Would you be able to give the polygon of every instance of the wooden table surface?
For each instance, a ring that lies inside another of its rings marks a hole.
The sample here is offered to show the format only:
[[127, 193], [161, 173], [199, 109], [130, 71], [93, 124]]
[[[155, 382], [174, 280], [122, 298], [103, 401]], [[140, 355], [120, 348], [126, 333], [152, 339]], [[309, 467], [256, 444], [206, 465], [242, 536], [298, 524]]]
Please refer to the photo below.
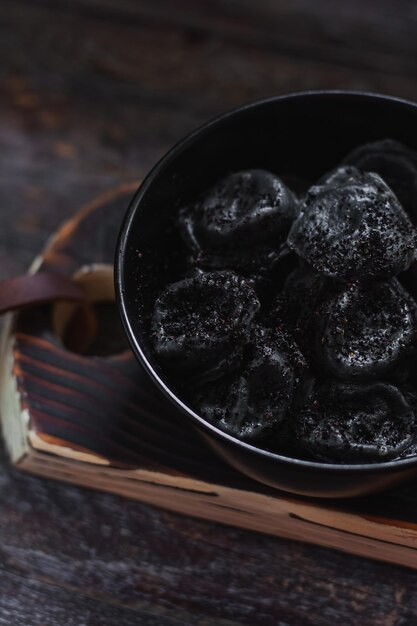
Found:
[[[23, 272], [53, 229], [91, 197], [122, 182], [139, 179], [176, 140], [207, 119], [247, 101], [296, 90], [316, 88], [350, 88], [384, 92], [417, 100], [417, 7], [413, 0], [352, 0], [340, 3], [333, 0], [64, 0], [0, 0], [0, 217], [0, 279]], [[417, 624], [417, 576], [415, 572], [330, 551], [185, 518], [124, 499], [29, 477], [10, 468], [3, 451], [0, 456], [0, 626], [160, 626], [184, 624], [195, 626], [253, 624], [289, 626], [362, 625], [403, 626]]]

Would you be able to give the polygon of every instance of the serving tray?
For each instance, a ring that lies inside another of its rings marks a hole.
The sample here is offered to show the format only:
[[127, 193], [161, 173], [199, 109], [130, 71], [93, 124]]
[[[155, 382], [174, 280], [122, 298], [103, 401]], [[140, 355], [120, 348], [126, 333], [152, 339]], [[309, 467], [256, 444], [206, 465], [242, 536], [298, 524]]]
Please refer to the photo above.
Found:
[[119, 494], [184, 514], [296, 540], [305, 541], [367, 557], [417, 568], [417, 497], [415, 480], [384, 494], [343, 501], [316, 500], [284, 494], [252, 481], [222, 462], [174, 409], [158, 396], [126, 344], [114, 301], [113, 278], [113, 255], [120, 223], [131, 196], [137, 185], [136, 181], [111, 191], [84, 208], [52, 237], [43, 252], [33, 265], [30, 272], [46, 270], [74, 279], [93, 302], [97, 320], [97, 331], [87, 354], [79, 354], [80, 339], [92, 331], [84, 318], [77, 318], [75, 304], [40, 305], [6, 317], [2, 339], [0, 402], [4, 436], [11, 460], [20, 469], [42, 476]]

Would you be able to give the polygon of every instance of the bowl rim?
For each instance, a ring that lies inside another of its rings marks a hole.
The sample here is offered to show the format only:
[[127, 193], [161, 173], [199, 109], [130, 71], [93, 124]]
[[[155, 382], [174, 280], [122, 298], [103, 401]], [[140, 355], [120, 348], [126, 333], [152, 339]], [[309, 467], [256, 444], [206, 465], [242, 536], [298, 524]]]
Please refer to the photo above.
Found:
[[148, 189], [168, 164], [172, 162], [198, 138], [208, 134], [213, 127], [240, 113], [276, 102], [306, 99], [310, 98], [317, 99], [333, 98], [335, 101], [348, 98], [400, 105], [404, 107], [417, 109], [417, 103], [400, 97], [366, 91], [337, 89], [331, 90], [319, 89], [298, 91], [250, 102], [219, 115], [199, 126], [173, 145], [156, 163], [144, 178], [131, 200], [120, 227], [115, 256], [115, 270], [114, 275], [116, 299], [124, 328], [133, 353], [148, 375], [168, 399], [196, 426], [229, 445], [251, 455], [260, 457], [268, 461], [276, 461], [280, 464], [305, 469], [316, 470], [322, 473], [355, 474], [364, 472], [377, 473], [387, 470], [403, 469], [417, 465], [417, 455], [403, 459], [359, 464], [341, 464], [312, 461], [294, 458], [261, 448], [232, 436], [201, 417], [193, 409], [183, 402], [157, 372], [143, 350], [129, 318], [126, 300], [126, 287], [124, 281], [124, 258], [128, 239], [140, 204]]

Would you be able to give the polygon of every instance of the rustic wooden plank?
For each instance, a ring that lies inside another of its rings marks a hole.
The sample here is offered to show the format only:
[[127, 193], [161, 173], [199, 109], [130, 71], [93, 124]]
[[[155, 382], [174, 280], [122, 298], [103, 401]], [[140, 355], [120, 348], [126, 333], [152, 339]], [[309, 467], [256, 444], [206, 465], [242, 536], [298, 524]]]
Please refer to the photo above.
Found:
[[[412, 624], [417, 617], [417, 578], [412, 572], [391, 565], [379, 564], [315, 547], [311, 547], [182, 517], [118, 497], [101, 494], [23, 475], [6, 467], [2, 453], [0, 480], [0, 582], [15, 574], [24, 579], [38, 581], [35, 593], [49, 603], [51, 613], [59, 616], [54, 623], [64, 623], [63, 614], [70, 620], [71, 610], [60, 590], [71, 590], [75, 609], [79, 595], [104, 601], [99, 626], [112, 626], [111, 616], [106, 613], [108, 605], [137, 609], [144, 606], [165, 607], [168, 616], [182, 615], [182, 623], [195, 625], [194, 615], [205, 615], [208, 625], [228, 619], [237, 624], [263, 623], [267, 626], [330, 625], [338, 618], [344, 625], [385, 626], [389, 624]], [[23, 593], [20, 597], [22, 609], [28, 616], [35, 601]], [[55, 589], [55, 600], [49, 589], [51, 584]]]
[[[97, 598], [81, 593], [74, 592], [70, 585], [60, 589], [53, 583], [23, 577], [20, 575], [2, 571], [0, 603], [0, 626], [55, 626], [60, 623], [69, 626], [78, 626], [86, 624], [90, 626], [102, 626], [104, 616], [106, 626], [135, 626], [139, 623], [143, 626], [180, 626], [186, 624], [192, 624], [196, 626], [208, 626], [214, 622], [198, 614], [191, 614], [178, 609], [173, 616], [164, 607], [155, 605], [151, 606], [147, 603], [137, 602], [134, 607], [124, 607], [115, 602], [107, 602], [104, 597]], [[235, 626], [236, 622], [228, 620], [218, 620], [219, 626]]]
[[[5, 1], [1, 50], [6, 62], [17, 71], [24, 71], [37, 60], [36, 70], [31, 79], [35, 81], [43, 74], [50, 85], [62, 82], [62, 77], [81, 87], [84, 95], [90, 95], [100, 85], [104, 98], [110, 96], [105, 84], [118, 81], [117, 97], [125, 99], [135, 94], [147, 102], [163, 102], [168, 106], [178, 105], [207, 114], [235, 106], [243, 101], [294, 89], [343, 86], [383, 90], [389, 87], [396, 92], [411, 96], [416, 91], [412, 81], [416, 71], [415, 19], [411, 3], [400, 19], [391, 4], [384, 23], [390, 27], [379, 28], [375, 16], [384, 14], [379, 11], [352, 12], [351, 19], [327, 1], [321, 11], [313, 11], [313, 3], [307, 3], [310, 12], [301, 19], [287, 4], [280, 12], [260, 2], [260, 10], [235, 8], [231, 15], [222, 16], [210, 10], [210, 3], [205, 2], [194, 5], [186, 0], [178, 0], [172, 5], [151, 9], [149, 3], [139, 3], [138, 19], [119, 20], [112, 13], [107, 20], [100, 12], [74, 11], [74, 5], [65, 1], [60, 7], [70, 12], [56, 13], [53, 24], [48, 24], [48, 38], [33, 41], [31, 56], [24, 50], [12, 54], [10, 32], [18, 31], [22, 41], [32, 38], [27, 15], [23, 20], [20, 3]], [[50, 14], [47, 3], [25, 3], [25, 12], [29, 14], [31, 26], [44, 28]], [[297, 54], [293, 47], [298, 42], [303, 47]], [[190, 36], [190, 27], [194, 25], [196, 36]], [[93, 85], [89, 79], [93, 74], [95, 78]], [[398, 55], [398, 50], [404, 49], [403, 55]]]
[[74, 483], [132, 498], [173, 511], [203, 519], [294, 540], [304, 540], [316, 545], [333, 548], [348, 553], [415, 568], [417, 559], [416, 538], [416, 523], [403, 524], [399, 518], [394, 525], [392, 520], [341, 510], [328, 505], [319, 506], [298, 499], [282, 496], [278, 498], [264, 496], [261, 491], [239, 491], [211, 483], [159, 473], [154, 475], [151, 470], [138, 470], [131, 474], [121, 471], [117, 473], [105, 466], [91, 467], [79, 461], [76, 474], [73, 461], [72, 466], [64, 459], [47, 457], [39, 451], [25, 458], [19, 466], [36, 475]]
[[314, 59], [325, 63], [370, 68], [389, 73], [395, 66], [396, 59], [402, 61], [401, 73], [414, 72], [416, 44], [415, 38], [416, 18], [412, 1], [393, 2], [373, 0], [364, 4], [357, 0], [341, 5], [325, 0], [318, 4], [312, 0], [282, 1], [278, 3], [267, 0], [261, 0], [255, 5], [248, 0], [214, 2], [207, 0], [200, 1], [197, 5], [187, 0], [163, 1], [151, 4], [143, 0], [122, 0], [116, 5], [110, 0], [35, 0], [36, 6], [57, 8], [65, 14], [129, 24], [134, 27], [140, 24], [152, 25], [157, 24], [167, 29], [173, 26], [188, 30], [190, 38], [197, 41], [208, 35], [216, 40], [226, 39], [242, 46], [273, 50], [295, 58]]
[[[349, 33], [359, 33], [364, 46], [368, 40], [367, 25], [372, 17], [385, 24], [380, 49], [388, 51], [404, 45], [413, 64], [416, 57], [408, 42], [415, 31], [411, 3], [384, 3], [384, 8], [364, 8], [355, 3], [345, 27], [345, 10], [332, 9], [326, 22], [320, 12], [315, 19], [313, 3], [301, 4], [295, 11], [285, 4], [279, 9], [272, 3], [261, 4], [259, 17], [246, 5], [243, 11], [244, 25], [236, 17], [237, 5], [217, 3], [212, 12], [207, 2], [197, 8], [193, 5], [145, 3], [112, 4], [103, 0], [103, 8], [114, 11], [107, 20], [99, 3], [89, 14], [84, 3], [64, 5], [74, 14], [59, 13], [57, 3], [49, 4], [4, 0], [0, 14], [1, 93], [0, 106], [0, 179], [2, 183], [0, 214], [6, 223], [0, 234], [0, 278], [15, 274], [29, 264], [51, 229], [94, 193], [126, 180], [132, 180], [144, 174], [166, 149], [187, 132], [213, 115], [249, 100], [295, 89], [318, 87], [345, 87], [380, 90], [417, 98], [416, 82], [402, 76], [403, 60], [394, 57], [392, 73], [386, 73], [387, 60], [380, 56], [375, 70], [344, 67], [337, 60], [337, 51], [343, 37], [350, 52], [358, 47], [349, 40]], [[288, 29], [286, 19], [302, 23], [304, 14], [319, 21], [308, 29], [310, 46], [303, 58], [274, 49], [251, 46], [247, 28], [256, 28], [260, 39], [267, 26], [279, 41]], [[330, 47], [327, 57], [335, 64], [314, 61], [313, 51], [322, 39], [320, 24], [335, 24], [335, 13], [342, 13], [336, 27], [337, 37], [324, 37]], [[229, 37], [231, 29], [242, 30], [240, 43]], [[225, 33], [222, 40], [214, 39], [219, 30]], [[368, 53], [359, 47], [359, 54], [368, 59]], [[199, 37], [198, 32], [207, 22], [206, 31]], [[14, 252], [18, 246], [20, 253], [20, 264]], [[192, 29], [187, 20], [196, 24]], [[373, 26], [372, 33], [381, 30]]]

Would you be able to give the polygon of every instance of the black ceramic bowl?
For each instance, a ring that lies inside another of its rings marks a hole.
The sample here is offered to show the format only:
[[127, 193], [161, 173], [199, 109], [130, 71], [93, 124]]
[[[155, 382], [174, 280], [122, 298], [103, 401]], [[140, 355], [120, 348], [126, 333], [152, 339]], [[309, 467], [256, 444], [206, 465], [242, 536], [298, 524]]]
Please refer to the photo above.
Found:
[[293, 174], [312, 181], [333, 167], [356, 145], [388, 137], [396, 139], [417, 150], [417, 105], [403, 100], [368, 93], [322, 91], [293, 94], [255, 103], [227, 114], [203, 126], [178, 144], [154, 167], [134, 196], [122, 226], [116, 258], [116, 291], [124, 325], [134, 353], [153, 381], [175, 406], [180, 408], [217, 453], [238, 469], [257, 480], [277, 488], [304, 495], [326, 497], [344, 497], [363, 494], [387, 488], [417, 472], [417, 457], [377, 464], [339, 465], [299, 460], [261, 449], [232, 437], [203, 419], [182, 401], [154, 357], [149, 337], [149, 319], [156, 296], [167, 283], [177, 279], [182, 269], [184, 250], [173, 226], [178, 209], [226, 173], [247, 168], [262, 168], [282, 174]]

